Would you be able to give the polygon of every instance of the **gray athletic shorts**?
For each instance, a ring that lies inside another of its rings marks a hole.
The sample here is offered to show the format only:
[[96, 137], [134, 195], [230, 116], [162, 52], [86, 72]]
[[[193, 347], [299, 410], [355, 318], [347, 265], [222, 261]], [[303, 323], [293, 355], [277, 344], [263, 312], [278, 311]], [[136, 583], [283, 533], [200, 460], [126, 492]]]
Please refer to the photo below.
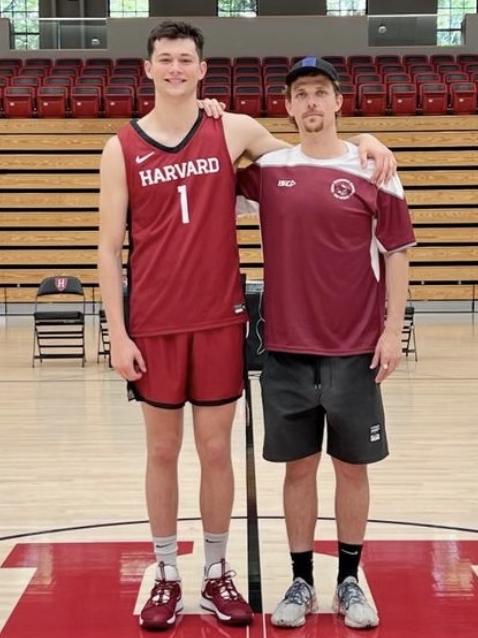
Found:
[[291, 461], [303, 458], [321, 451], [326, 417], [327, 425], [327, 451], [331, 456], [348, 463], [365, 464], [379, 461], [388, 455], [382, 399], [379, 385], [374, 382], [377, 371], [369, 368], [372, 356], [368, 354], [338, 357], [268, 352], [265, 359], [261, 380], [265, 435], [263, 457], [270, 461]]

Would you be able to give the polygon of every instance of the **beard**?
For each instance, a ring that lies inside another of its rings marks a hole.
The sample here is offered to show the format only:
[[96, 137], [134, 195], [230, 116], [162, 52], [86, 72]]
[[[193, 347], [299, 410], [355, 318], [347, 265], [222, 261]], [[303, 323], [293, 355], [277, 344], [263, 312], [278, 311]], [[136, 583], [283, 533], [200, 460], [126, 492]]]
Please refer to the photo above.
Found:
[[304, 121], [304, 130], [309, 133], [314, 133], [319, 132], [323, 129], [324, 125], [323, 119], [321, 118], [320, 118], [315, 121], [314, 121], [310, 118], [305, 118]]

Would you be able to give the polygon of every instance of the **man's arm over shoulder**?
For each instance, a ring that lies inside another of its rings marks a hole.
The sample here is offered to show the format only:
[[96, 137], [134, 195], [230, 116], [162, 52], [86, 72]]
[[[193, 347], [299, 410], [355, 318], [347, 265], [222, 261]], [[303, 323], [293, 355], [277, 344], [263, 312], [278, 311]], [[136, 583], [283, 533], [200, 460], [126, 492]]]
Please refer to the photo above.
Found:
[[243, 114], [225, 113], [223, 117], [223, 123], [227, 144], [232, 158], [234, 162], [238, 160], [242, 154], [246, 154], [250, 159], [254, 160], [266, 153], [288, 147], [289, 144], [273, 136], [265, 127], [252, 117]]

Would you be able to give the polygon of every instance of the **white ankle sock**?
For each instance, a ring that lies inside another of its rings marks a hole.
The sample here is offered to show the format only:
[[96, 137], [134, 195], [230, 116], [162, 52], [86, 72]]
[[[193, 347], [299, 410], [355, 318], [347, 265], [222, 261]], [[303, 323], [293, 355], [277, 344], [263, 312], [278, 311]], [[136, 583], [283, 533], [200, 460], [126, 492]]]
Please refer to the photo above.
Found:
[[205, 568], [206, 574], [211, 564], [218, 563], [225, 557], [228, 538], [228, 531], [219, 534], [204, 532], [204, 542], [205, 564]]

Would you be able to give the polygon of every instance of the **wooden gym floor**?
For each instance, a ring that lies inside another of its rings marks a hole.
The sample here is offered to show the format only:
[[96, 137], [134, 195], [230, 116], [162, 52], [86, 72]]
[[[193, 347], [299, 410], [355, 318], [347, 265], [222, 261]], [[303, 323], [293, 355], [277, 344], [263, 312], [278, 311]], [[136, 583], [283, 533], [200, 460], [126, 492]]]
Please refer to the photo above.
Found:
[[[126, 402], [124, 385], [104, 362], [96, 363], [97, 323], [88, 325], [88, 363], [83, 370], [78, 362], [50, 362], [31, 368], [32, 323], [31, 318], [0, 318], [0, 638], [137, 638], [144, 635], [134, 618], [150, 588], [152, 556], [143, 495], [144, 445], [139, 406]], [[417, 315], [418, 362], [408, 359], [383, 387], [392, 456], [370, 469], [372, 500], [361, 582], [369, 589], [381, 616], [381, 626], [365, 633], [368, 637], [472, 638], [478, 623], [478, 331], [470, 314]], [[185, 613], [175, 628], [164, 635], [186, 637], [278, 636], [351, 638], [356, 634], [332, 614], [331, 601], [336, 570], [333, 512], [333, 478], [329, 459], [324, 457], [319, 476], [320, 514], [316, 535], [315, 573], [321, 609], [302, 629], [277, 631], [270, 625], [269, 616], [288, 584], [290, 572], [281, 501], [282, 466], [261, 460], [262, 421], [258, 383], [253, 379], [255, 491], [247, 490], [247, 469], [244, 403], [239, 403], [233, 438], [237, 491], [230, 537], [229, 556], [242, 592], [250, 597], [257, 612], [251, 629], [228, 629], [200, 610], [198, 601], [202, 564], [202, 543], [197, 501], [198, 470], [190, 429], [187, 425], [180, 470], [180, 566], [184, 585]], [[254, 530], [260, 535], [258, 551], [254, 550]]]

